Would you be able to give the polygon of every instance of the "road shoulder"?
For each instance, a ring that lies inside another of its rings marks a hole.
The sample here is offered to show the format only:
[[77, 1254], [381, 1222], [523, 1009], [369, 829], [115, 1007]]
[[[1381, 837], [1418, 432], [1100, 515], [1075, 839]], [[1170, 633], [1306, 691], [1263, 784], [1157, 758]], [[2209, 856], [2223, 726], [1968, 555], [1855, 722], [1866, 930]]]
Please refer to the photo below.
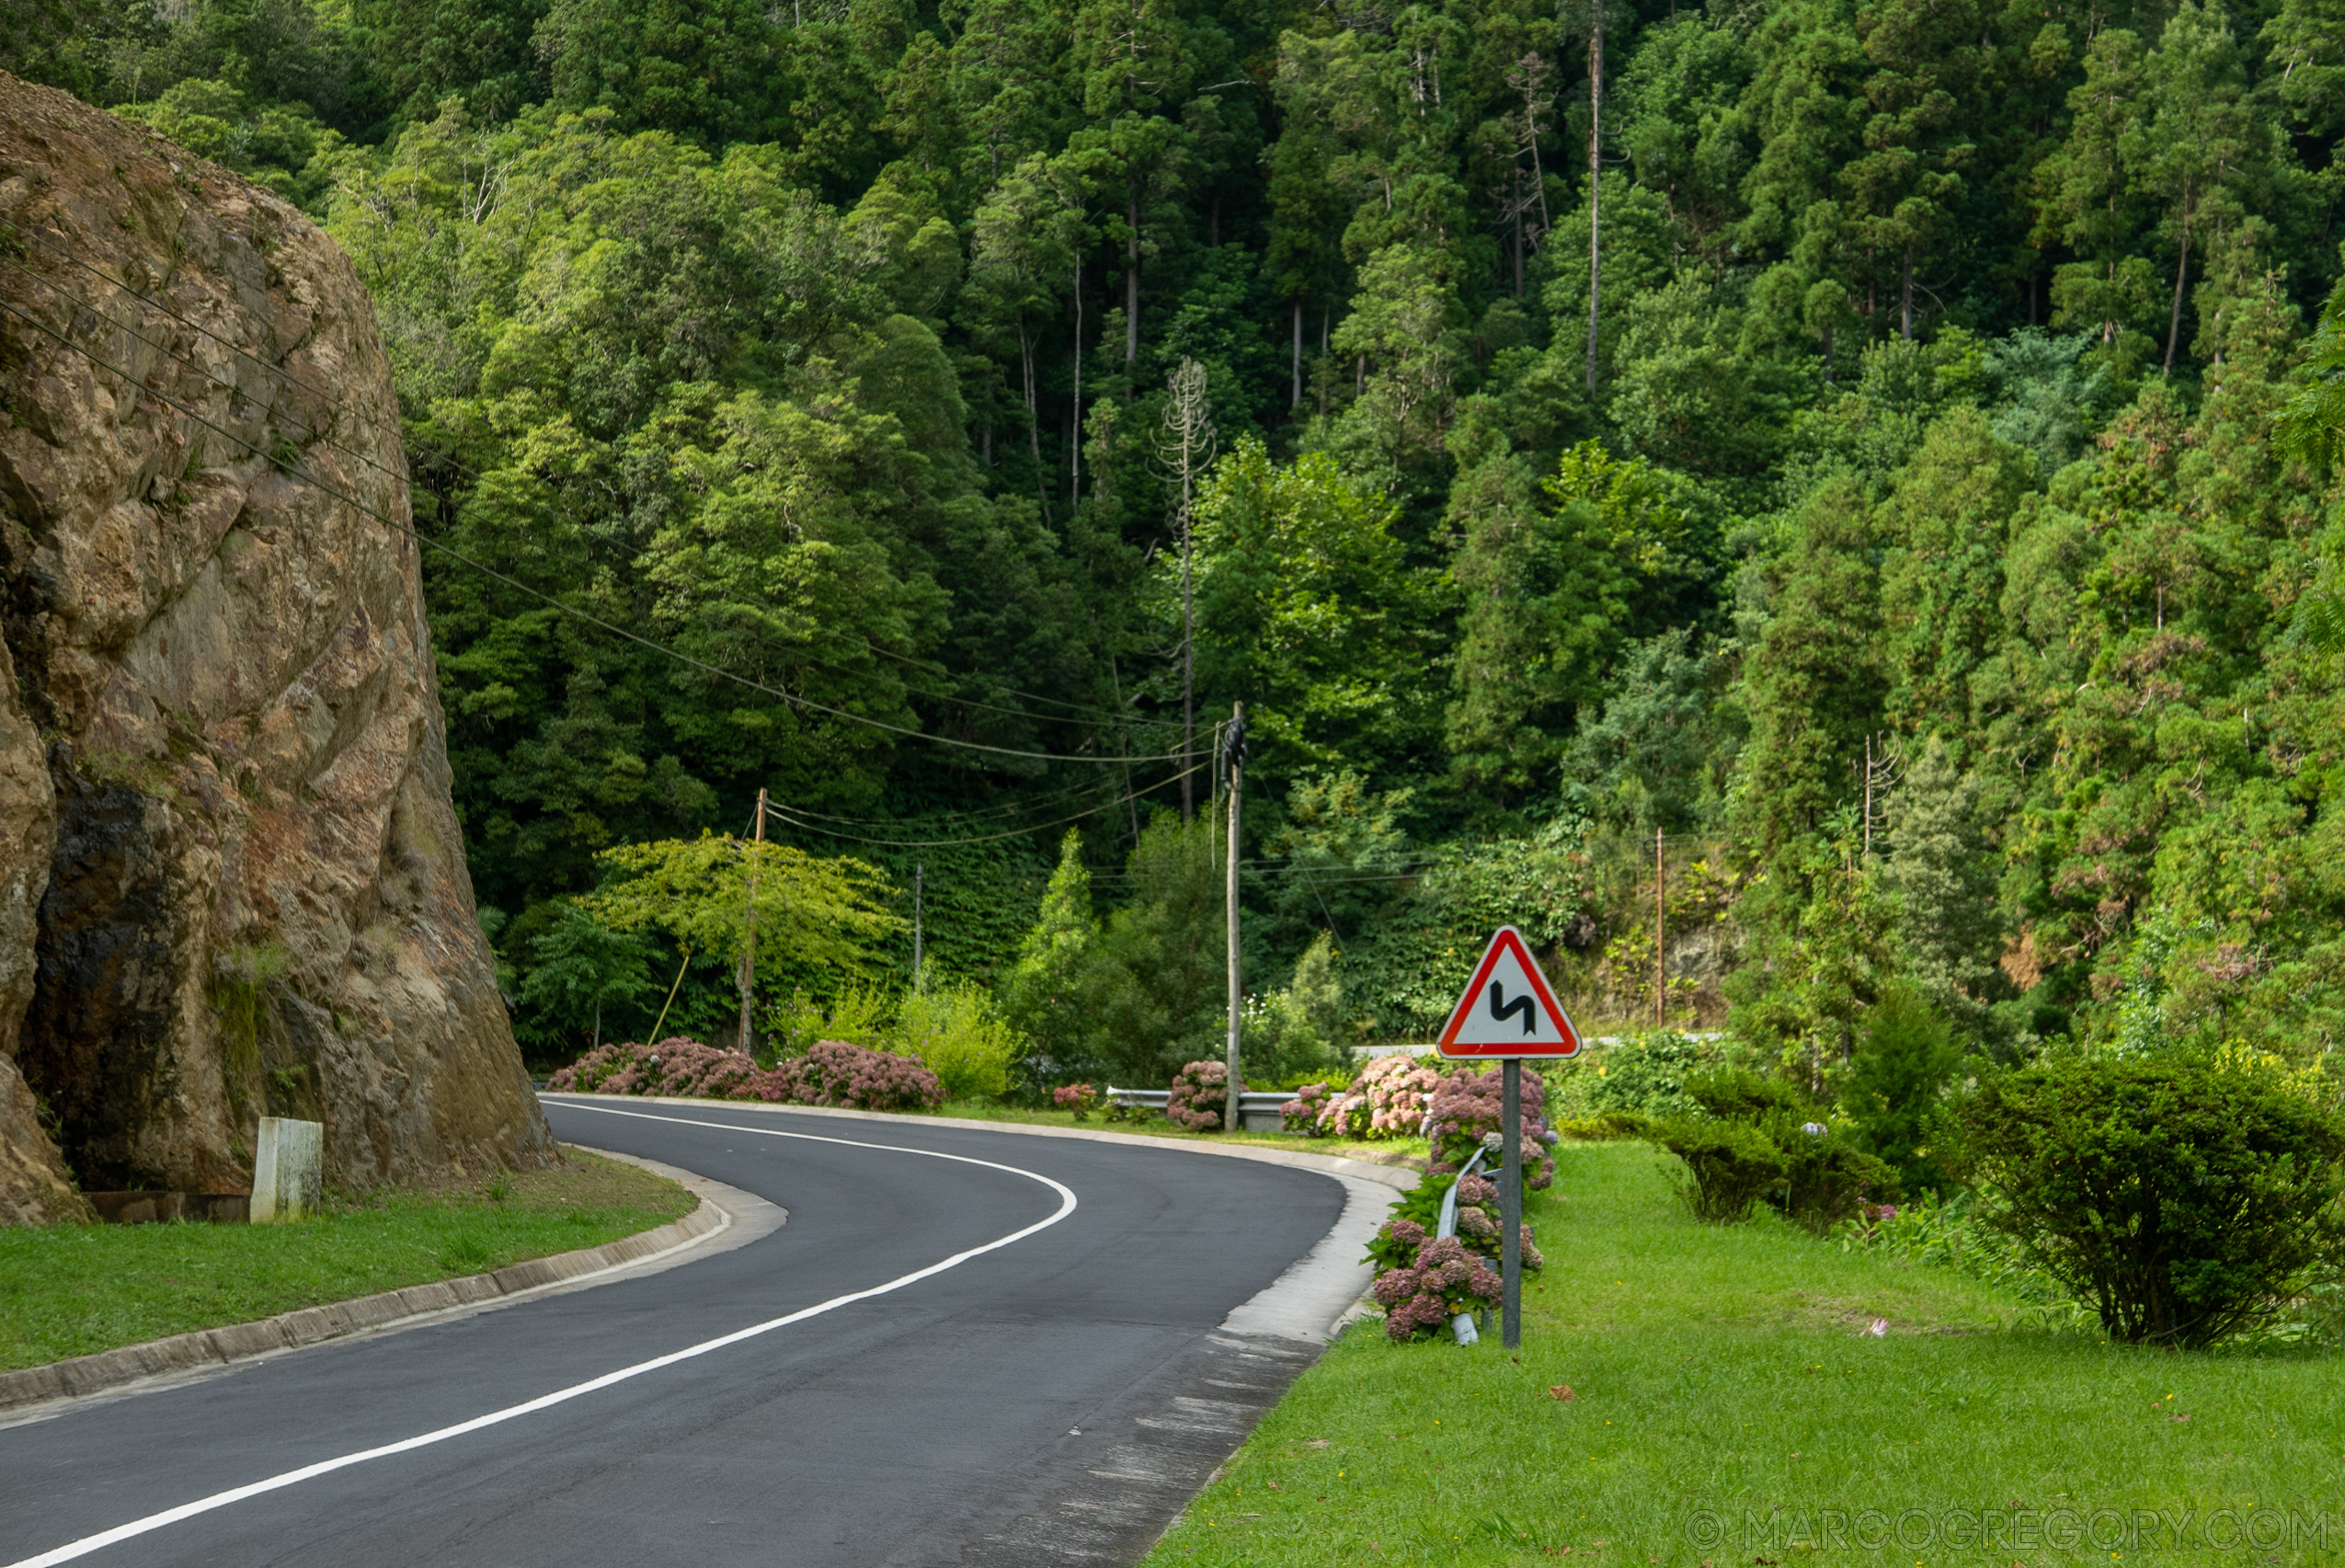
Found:
[[601, 1245], [518, 1263], [497, 1271], [433, 1282], [166, 1338], [0, 1374], [0, 1427], [49, 1418], [93, 1400], [120, 1397], [210, 1376], [246, 1363], [354, 1336], [395, 1333], [663, 1271], [757, 1241], [786, 1221], [787, 1210], [752, 1194], [658, 1162], [578, 1144], [585, 1151], [643, 1168], [681, 1185], [699, 1200], [692, 1211], [675, 1221]]

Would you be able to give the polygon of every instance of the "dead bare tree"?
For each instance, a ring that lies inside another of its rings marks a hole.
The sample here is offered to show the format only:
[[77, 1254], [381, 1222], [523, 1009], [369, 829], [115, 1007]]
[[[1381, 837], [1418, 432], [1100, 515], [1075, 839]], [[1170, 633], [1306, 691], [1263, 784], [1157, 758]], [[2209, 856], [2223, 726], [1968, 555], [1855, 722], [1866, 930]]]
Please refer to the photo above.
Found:
[[1190, 768], [1195, 738], [1193, 552], [1193, 510], [1195, 485], [1215, 455], [1216, 441], [1207, 369], [1195, 360], [1184, 358], [1169, 379], [1169, 392], [1156, 441], [1157, 455], [1170, 483], [1177, 485], [1178, 498], [1175, 526], [1181, 558], [1183, 730], [1183, 821], [1189, 822], [1194, 817], [1194, 771]]
[[[1535, 250], [1550, 225], [1544, 183], [1543, 166], [1539, 144], [1540, 107], [1546, 99], [1545, 86], [1550, 68], [1536, 50], [1526, 52], [1504, 78], [1509, 87], [1522, 97], [1521, 115], [1507, 115], [1508, 127], [1516, 136], [1515, 168], [1502, 219], [1513, 225], [1515, 291], [1517, 299], [1524, 293], [1526, 249]], [[1527, 231], [1524, 220], [1535, 206], [1539, 215], [1537, 224]], [[1530, 161], [1527, 190], [1521, 161], [1527, 152]]]

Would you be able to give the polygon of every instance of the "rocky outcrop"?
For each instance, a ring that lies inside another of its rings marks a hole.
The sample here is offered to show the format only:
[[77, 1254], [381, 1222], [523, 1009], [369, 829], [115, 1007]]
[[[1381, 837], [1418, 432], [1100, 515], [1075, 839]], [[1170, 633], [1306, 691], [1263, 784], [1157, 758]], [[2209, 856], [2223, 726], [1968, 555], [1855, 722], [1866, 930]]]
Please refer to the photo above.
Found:
[[360, 1186], [544, 1161], [552, 1144], [519, 1059], [477, 921], [454, 816], [393, 387], [365, 292], [337, 246], [270, 194], [68, 97], [0, 75], [0, 1223], [74, 1216], [72, 1187], [232, 1191], [247, 1187], [257, 1117], [290, 1114], [325, 1122], [328, 1181]]

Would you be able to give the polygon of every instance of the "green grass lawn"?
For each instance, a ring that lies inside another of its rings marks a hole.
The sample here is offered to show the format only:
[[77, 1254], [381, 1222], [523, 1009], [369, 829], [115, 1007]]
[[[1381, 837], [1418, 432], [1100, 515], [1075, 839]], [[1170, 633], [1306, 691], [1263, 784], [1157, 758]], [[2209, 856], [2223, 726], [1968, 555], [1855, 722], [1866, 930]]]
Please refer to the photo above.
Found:
[[[1510, 1357], [1493, 1326], [1479, 1345], [1389, 1343], [1373, 1320], [1344, 1334], [1302, 1379], [1147, 1561], [1162, 1565], [1527, 1564], [1572, 1558], [1622, 1564], [1914, 1563], [2312, 1562], [2345, 1557], [2345, 1357], [2306, 1352], [2186, 1354], [2108, 1346], [2097, 1335], [2019, 1329], [2019, 1307], [1950, 1272], [1900, 1265], [1769, 1220], [1721, 1229], [1687, 1218], [1653, 1150], [1624, 1143], [1563, 1146], [1555, 1190], [1528, 1206], [1549, 1265], [1527, 1291], [1523, 1351]], [[2326, 1541], [2285, 1516], [2326, 1511]]]
[[288, 1310], [501, 1267], [525, 1260], [601, 1244], [680, 1218], [694, 1206], [682, 1187], [635, 1167], [567, 1150], [562, 1168], [506, 1176], [474, 1186], [430, 1192], [399, 1190], [331, 1200], [320, 1215], [296, 1225], [261, 1226], [189, 1223], [0, 1230], [0, 1371], [18, 1368], [194, 1330], [255, 1320]]

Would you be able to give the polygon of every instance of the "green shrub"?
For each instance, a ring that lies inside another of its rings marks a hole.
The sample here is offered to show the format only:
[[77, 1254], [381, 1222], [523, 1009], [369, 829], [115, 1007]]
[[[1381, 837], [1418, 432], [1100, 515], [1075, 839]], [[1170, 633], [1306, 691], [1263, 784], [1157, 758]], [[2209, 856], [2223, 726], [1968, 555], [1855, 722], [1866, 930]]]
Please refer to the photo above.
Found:
[[2204, 1058], [2067, 1058], [1989, 1078], [1961, 1108], [1973, 1175], [2002, 1202], [1993, 1216], [2055, 1280], [2095, 1309], [2111, 1338], [2199, 1347], [2270, 1321], [2337, 1260], [2345, 1233], [2339, 1203], [2345, 1130], [2331, 1113], [2258, 1070], [2225, 1070]]
[[1900, 1190], [1895, 1170], [1836, 1130], [1828, 1128], [1821, 1135], [1793, 1131], [1787, 1137], [1779, 1135], [1778, 1145], [1785, 1157], [1785, 1175], [1779, 1205], [1794, 1220], [1818, 1231], [1858, 1215], [1861, 1205], [1894, 1198]]
[[874, 1050], [890, 1043], [889, 1020], [898, 1009], [894, 996], [868, 984], [855, 984], [830, 998], [817, 999], [799, 988], [786, 1000], [769, 1005], [763, 1021], [762, 1053], [777, 1059], [802, 1056], [820, 1040], [839, 1040]]
[[898, 1049], [917, 1057], [935, 1073], [949, 1099], [967, 1099], [997, 1096], [1008, 1090], [1010, 1071], [1023, 1044], [1018, 1034], [1001, 1017], [989, 993], [972, 985], [949, 984], [904, 997], [895, 1036]]
[[1684, 1162], [1691, 1177], [1682, 1194], [1697, 1219], [1722, 1223], [1735, 1223], [1747, 1218], [1756, 1201], [1783, 1182], [1787, 1167], [1781, 1149], [1755, 1127], [1732, 1121], [1674, 1119], [1653, 1123], [1648, 1137]]
[[1642, 1113], [1661, 1116], [1685, 1116], [1697, 1111], [1696, 1104], [1684, 1089], [1687, 1080], [1731, 1065], [1737, 1049], [1723, 1040], [1699, 1040], [1676, 1031], [1653, 1031], [1619, 1039], [1609, 1045], [1592, 1048], [1580, 1059], [1563, 1066], [1554, 1081], [1550, 1105], [1552, 1119], [1560, 1122], [1595, 1121], [1615, 1112]]
[[1739, 1069], [1687, 1079], [1683, 1091], [1702, 1115], [1656, 1121], [1647, 1136], [1685, 1161], [1693, 1180], [1685, 1196], [1698, 1218], [1721, 1222], [1739, 1222], [1761, 1197], [1798, 1222], [1818, 1230], [1858, 1214], [1861, 1203], [1893, 1198], [1898, 1192], [1895, 1172], [1826, 1121], [1826, 1113], [1786, 1082]]
[[1864, 1019], [1841, 1098], [1861, 1144], [1892, 1167], [1907, 1192], [1944, 1187], [1948, 1179], [1940, 1151], [1947, 1127], [1940, 1093], [1961, 1065], [1962, 1054], [1947, 1020], [1913, 987], [1901, 983], [1889, 987]]
[[1764, 1127], [1784, 1122], [1794, 1127], [1817, 1119], [1822, 1113], [1805, 1094], [1785, 1080], [1763, 1077], [1746, 1069], [1736, 1068], [1688, 1079], [1685, 1093], [1710, 1117]]

